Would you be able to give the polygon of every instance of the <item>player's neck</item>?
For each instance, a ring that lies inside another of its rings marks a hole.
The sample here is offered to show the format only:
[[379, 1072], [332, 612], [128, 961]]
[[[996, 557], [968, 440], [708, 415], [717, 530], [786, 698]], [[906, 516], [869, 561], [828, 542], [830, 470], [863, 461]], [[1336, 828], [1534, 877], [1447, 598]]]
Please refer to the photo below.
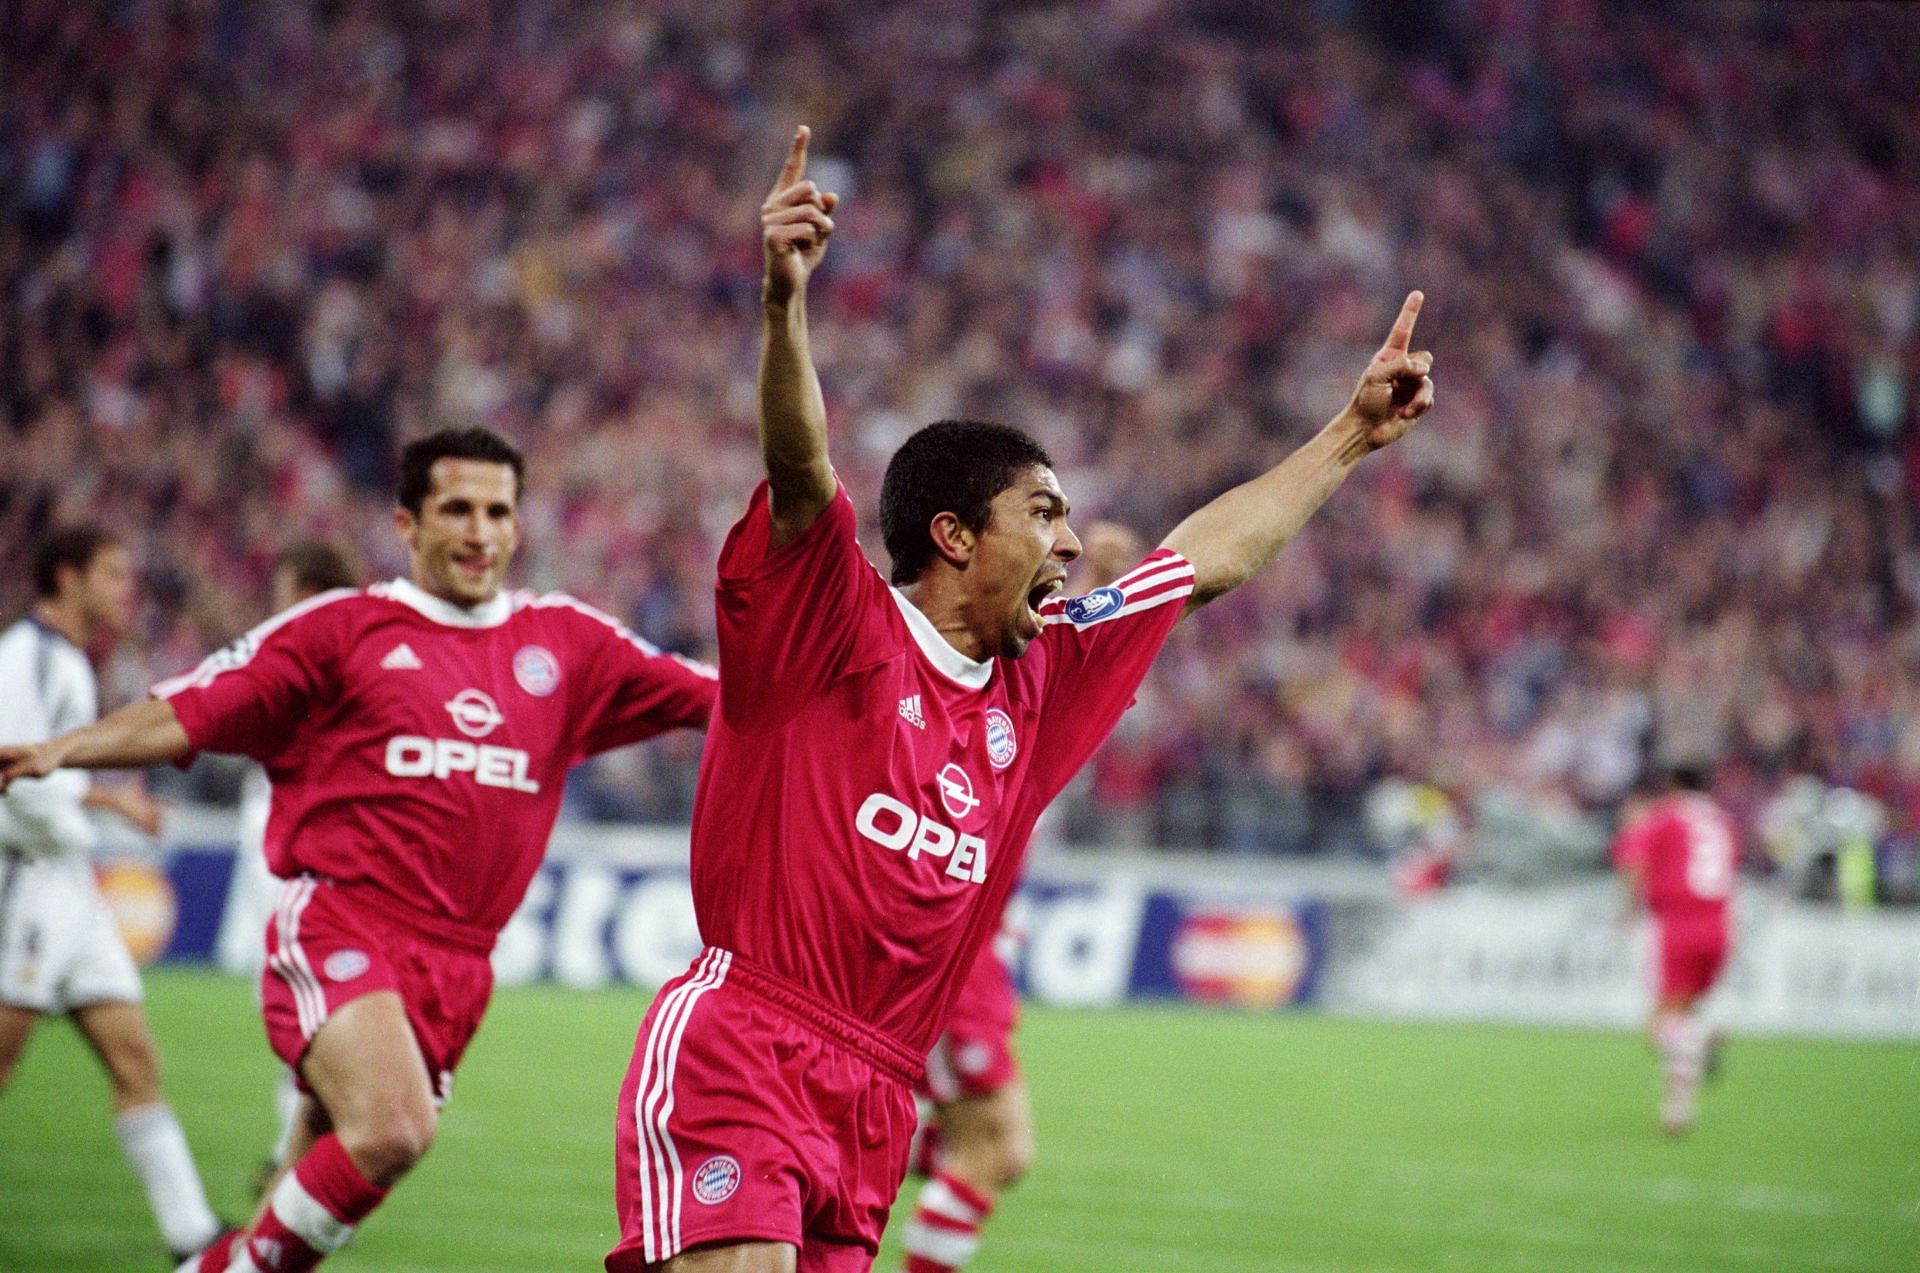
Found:
[[434, 600], [464, 612], [475, 612], [496, 603], [501, 593], [497, 587], [485, 597], [477, 600], [471, 600], [443, 590], [419, 573], [415, 573], [409, 581], [421, 593]]
[[35, 621], [61, 635], [78, 648], [85, 649], [93, 632], [83, 610], [77, 603], [55, 598], [40, 600], [34, 604], [32, 611]]
[[966, 658], [975, 662], [986, 662], [996, 653], [968, 620], [966, 593], [951, 584], [938, 570], [930, 570], [920, 580], [900, 588], [900, 593], [923, 614], [945, 641]]

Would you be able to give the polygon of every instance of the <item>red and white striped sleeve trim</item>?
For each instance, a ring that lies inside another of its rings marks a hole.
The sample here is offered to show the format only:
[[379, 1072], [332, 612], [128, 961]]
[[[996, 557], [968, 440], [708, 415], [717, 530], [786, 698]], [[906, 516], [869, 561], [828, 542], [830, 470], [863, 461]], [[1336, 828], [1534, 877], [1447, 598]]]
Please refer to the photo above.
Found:
[[536, 597], [529, 594], [515, 594], [515, 608], [551, 608], [568, 609], [589, 617], [610, 628], [622, 639], [632, 644], [648, 656], [668, 658], [703, 677], [718, 680], [718, 670], [709, 664], [674, 653], [661, 650], [610, 615], [565, 593], [551, 592]]
[[313, 611], [335, 602], [364, 595], [361, 589], [344, 588], [327, 591], [292, 606], [258, 625], [231, 643], [209, 656], [189, 672], [157, 682], [150, 690], [151, 697], [165, 699], [190, 689], [203, 688], [225, 673], [236, 670], [249, 664], [266, 640], [287, 624]]
[[[1195, 582], [1194, 569], [1188, 560], [1169, 549], [1159, 549], [1113, 583], [1084, 596], [1072, 598], [1057, 596], [1044, 603], [1039, 611], [1043, 625], [1070, 624], [1079, 629], [1153, 609], [1171, 602], [1183, 601], [1193, 594]], [[1090, 614], [1086, 600], [1103, 594], [1118, 594], [1120, 603], [1107, 605]]]

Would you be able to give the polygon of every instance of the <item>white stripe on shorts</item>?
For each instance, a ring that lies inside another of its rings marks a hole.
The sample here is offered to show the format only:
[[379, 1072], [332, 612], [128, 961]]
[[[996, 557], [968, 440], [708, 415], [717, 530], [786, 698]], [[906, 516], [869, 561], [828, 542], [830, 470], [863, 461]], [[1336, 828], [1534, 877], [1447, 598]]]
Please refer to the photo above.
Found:
[[681, 1040], [698, 998], [724, 982], [732, 953], [712, 947], [702, 954], [692, 975], [663, 999], [644, 1045], [644, 1058], [635, 1111], [639, 1134], [639, 1165], [643, 1226], [643, 1257], [650, 1263], [665, 1261], [680, 1252], [680, 1195], [684, 1172], [667, 1124], [674, 1107], [673, 1082]]
[[943, 1033], [930, 1051], [927, 1059], [925, 1075], [927, 1086], [935, 1101], [942, 1104], [958, 1099], [962, 1094], [959, 1077], [953, 1062], [950, 1033]]
[[269, 957], [269, 966], [289, 986], [294, 998], [300, 1029], [304, 1038], [311, 1040], [327, 1016], [324, 994], [298, 942], [299, 919], [317, 887], [317, 881], [309, 877], [299, 877], [286, 882], [282, 889], [277, 908], [277, 947]]

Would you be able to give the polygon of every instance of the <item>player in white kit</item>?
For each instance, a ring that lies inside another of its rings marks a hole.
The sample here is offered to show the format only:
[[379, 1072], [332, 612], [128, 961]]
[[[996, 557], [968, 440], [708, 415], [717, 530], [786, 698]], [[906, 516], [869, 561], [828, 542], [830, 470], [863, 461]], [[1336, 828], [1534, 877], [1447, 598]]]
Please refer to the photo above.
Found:
[[[4, 1089], [34, 1027], [45, 1015], [68, 1015], [104, 1065], [110, 1079], [116, 1133], [147, 1194], [167, 1245], [178, 1257], [198, 1249], [219, 1233], [183, 1133], [160, 1091], [156, 1048], [144, 1013], [138, 970], [95, 883], [91, 853], [100, 837], [88, 809], [111, 810], [149, 834], [158, 832], [159, 806], [137, 788], [95, 786], [85, 772], [66, 771], [11, 785], [0, 798], [0, 1090]], [[53, 533], [36, 554], [34, 606], [0, 636], [0, 743], [36, 742], [92, 722], [97, 717], [97, 689], [86, 647], [116, 639], [131, 626], [136, 583], [128, 552], [107, 533], [82, 526]]]

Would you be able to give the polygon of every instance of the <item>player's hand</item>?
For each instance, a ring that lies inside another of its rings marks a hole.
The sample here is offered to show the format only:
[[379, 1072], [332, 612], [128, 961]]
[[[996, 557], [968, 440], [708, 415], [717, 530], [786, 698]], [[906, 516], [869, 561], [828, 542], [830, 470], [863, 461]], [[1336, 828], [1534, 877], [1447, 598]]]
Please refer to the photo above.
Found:
[[834, 226], [831, 215], [839, 203], [837, 194], [821, 191], [805, 177], [810, 129], [803, 125], [796, 129], [785, 163], [761, 211], [765, 268], [762, 297], [768, 302], [783, 303], [804, 290], [808, 279], [823, 257]]
[[31, 745], [0, 745], [0, 794], [4, 794], [12, 782], [21, 779], [44, 778], [60, 767], [60, 756], [49, 742]]
[[1076, 593], [1085, 593], [1110, 584], [1137, 564], [1146, 550], [1139, 536], [1127, 527], [1113, 521], [1099, 520], [1092, 523], [1080, 537], [1083, 549], [1079, 565], [1080, 573], [1071, 585]]
[[90, 791], [88, 797], [89, 802], [114, 813], [149, 837], [158, 837], [166, 806], [139, 786], [115, 784], [110, 786], [95, 785]]
[[1362, 376], [1346, 411], [1359, 427], [1367, 450], [1376, 450], [1397, 440], [1433, 405], [1432, 356], [1428, 351], [1409, 352], [1412, 333], [1424, 296], [1416, 290], [1408, 296], [1383, 346], [1374, 356]]

